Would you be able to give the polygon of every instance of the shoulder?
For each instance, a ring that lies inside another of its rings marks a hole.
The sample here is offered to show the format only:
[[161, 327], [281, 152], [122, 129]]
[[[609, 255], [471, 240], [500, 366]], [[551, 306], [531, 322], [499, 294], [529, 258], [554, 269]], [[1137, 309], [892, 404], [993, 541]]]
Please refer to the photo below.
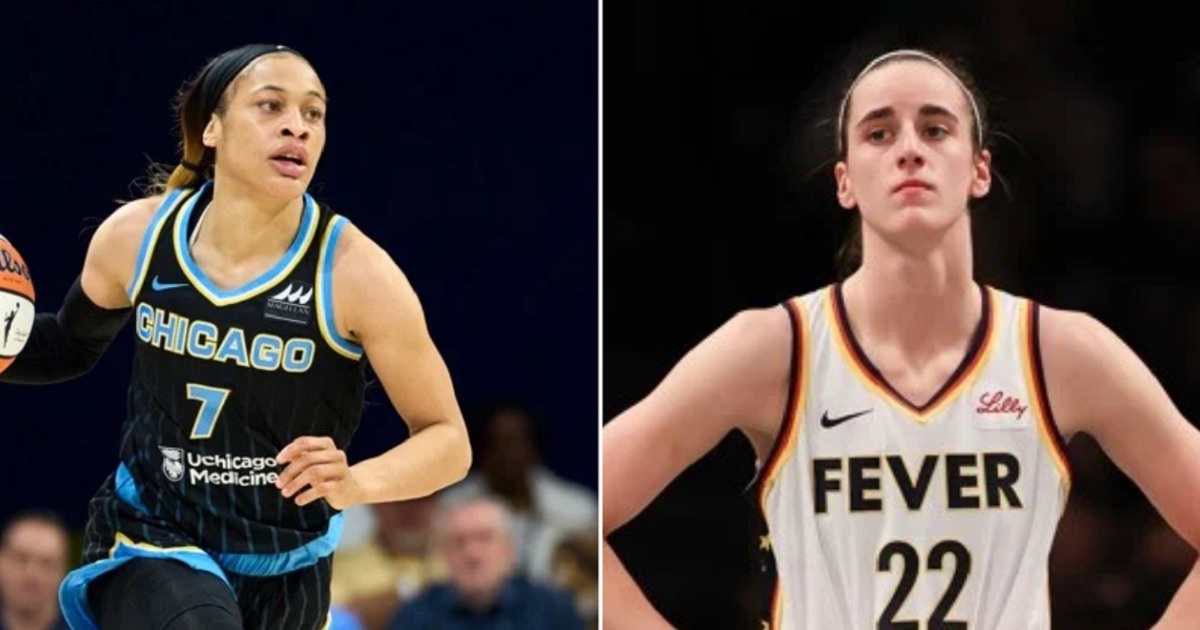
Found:
[[1097, 418], [1105, 417], [1107, 408], [1120, 408], [1130, 400], [1139, 399], [1144, 392], [1157, 387], [1146, 366], [1115, 332], [1095, 317], [1084, 312], [1042, 307], [1038, 317], [1038, 338], [1047, 396], [1060, 430], [1066, 436], [1082, 430], [1089, 432]]
[[832, 285], [825, 285], [807, 293], [790, 297], [772, 305], [748, 308], [738, 311], [723, 326], [748, 350], [783, 352], [790, 356], [798, 341], [806, 341], [802, 338], [808, 334], [807, 326], [811, 323], [813, 316], [826, 307], [827, 301], [833, 300]]
[[736, 426], [745, 432], [757, 448], [772, 441], [782, 416], [795, 366], [795, 333], [788, 305], [778, 304], [773, 306], [742, 309], [731, 316], [691, 353], [698, 361], [696, 370], [692, 372], [694, 385], [710, 391], [711, 399]]
[[1081, 311], [1058, 309], [1039, 305], [1037, 322], [1040, 347], [1044, 360], [1054, 360], [1061, 366], [1086, 367], [1085, 362], [1111, 357], [1124, 351], [1124, 344], [1112, 330], [1092, 315]]
[[97, 230], [93, 239], [96, 244], [107, 247], [131, 248], [136, 249], [154, 217], [165, 200], [165, 196], [157, 195], [128, 202], [122, 205], [104, 220]]
[[359, 340], [365, 334], [374, 334], [382, 330], [410, 330], [411, 326], [423, 326], [423, 311], [418, 298], [408, 278], [384, 248], [343, 215], [334, 215], [327, 230], [336, 230], [336, 242], [321, 248], [331, 247], [331, 251], [323, 251], [324, 265], [333, 280], [333, 296], [340, 327]]
[[1098, 319], [1087, 312], [1053, 306], [1026, 295], [1009, 292], [988, 284], [991, 294], [1007, 304], [1014, 312], [1009, 314], [1021, 320], [1022, 330], [1036, 336], [1043, 363], [1050, 358], [1061, 364], [1073, 364], [1082, 359], [1093, 358], [1118, 349], [1122, 344], [1116, 334]]
[[743, 309], [730, 316], [685, 355], [680, 364], [689, 364], [689, 372], [704, 382], [696, 383], [707, 390], [717, 383], [730, 389], [726, 393], [736, 398], [761, 400], [763, 390], [759, 385], [770, 387], [772, 392], [778, 382], [787, 375], [791, 361], [794, 333], [787, 307], [777, 305], [769, 307]]
[[333, 252], [335, 268], [342, 267], [341, 271], [348, 272], [377, 273], [381, 266], [394, 266], [391, 256], [378, 243], [363, 232], [358, 226], [342, 215], [336, 215], [330, 220], [338, 223], [338, 238]]
[[411, 294], [412, 290], [407, 277], [387, 251], [348, 219], [340, 217], [339, 234], [333, 251], [332, 270], [338, 284], [347, 289], [347, 295], [357, 300], [365, 300], [369, 302], [390, 302], [396, 295], [396, 291]]
[[789, 376], [792, 367], [796, 334], [789, 306], [777, 305], [771, 307], [743, 309], [734, 314], [704, 342], [710, 344], [714, 351], [708, 359], [717, 363], [716, 369], [729, 375], [737, 387], [745, 387], [754, 398], [759, 398], [765, 386], [769, 392], [785, 391], [777, 386]]
[[127, 289], [136, 281], [133, 277], [141, 248], [150, 224], [165, 199], [160, 196], [151, 196], [123, 204], [103, 221], [92, 236], [88, 246], [81, 282], [84, 290], [95, 303], [108, 308], [120, 308], [128, 305]]
[[789, 307], [781, 305], [776, 306], [744, 309], [733, 314], [714, 334], [714, 338], [727, 342], [731, 349], [752, 356], [760, 352], [775, 353], [789, 349], [794, 333]]
[[168, 198], [170, 194], [157, 194], [125, 202], [111, 215], [110, 219], [117, 223], [148, 223]]

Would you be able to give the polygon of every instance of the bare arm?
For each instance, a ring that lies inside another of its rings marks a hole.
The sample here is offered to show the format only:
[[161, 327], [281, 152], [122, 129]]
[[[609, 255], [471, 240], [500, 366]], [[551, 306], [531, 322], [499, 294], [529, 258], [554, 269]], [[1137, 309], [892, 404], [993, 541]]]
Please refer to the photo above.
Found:
[[132, 282], [138, 254], [146, 231], [163, 198], [158, 196], [136, 200], [125, 204], [102, 222], [91, 239], [80, 278], [82, 289], [97, 306], [109, 309], [127, 308], [131, 306], [128, 294], [129, 287]]
[[[749, 436], [762, 456], [778, 430], [786, 401], [792, 342], [791, 325], [783, 308], [739, 313], [687, 354], [648, 396], [611, 421], [603, 430], [603, 525], [606, 536], [636, 516], [679, 474], [716, 445], [731, 429], [742, 429]], [[637, 630], [670, 627], [640, 590], [606, 541], [603, 560], [605, 628]]]
[[[1045, 369], [1051, 406], [1064, 434], [1082, 430], [1093, 436], [1115, 464], [1135, 482], [1174, 530], [1195, 548], [1200, 548], [1200, 439], [1200, 432], [1181, 415], [1150, 370], [1115, 334], [1094, 319], [1083, 314], [1043, 309], [1041, 319]], [[1155, 630], [1194, 627], [1194, 620], [1200, 617], [1200, 579], [1196, 569], [1180, 590]]]
[[467, 434], [448, 370], [427, 329], [422, 307], [408, 280], [386, 252], [350, 224], [344, 229], [335, 259], [334, 301], [336, 314], [349, 338], [360, 341], [368, 358], [395, 409], [409, 426], [410, 438], [378, 457], [359, 462], [350, 470], [362, 492], [358, 500], [369, 503], [400, 500], [429, 495], [465, 477], [470, 464], [471, 454]]
[[155, 197], [127, 204], [105, 219], [91, 239], [82, 272], [66, 293], [57, 311], [44, 311], [37, 313], [26, 345], [13, 364], [0, 375], [0, 382], [19, 384], [43, 385], [63, 382], [84, 375], [95, 366], [127, 320], [131, 311], [126, 289], [132, 283], [137, 253], [148, 224], [162, 199]]

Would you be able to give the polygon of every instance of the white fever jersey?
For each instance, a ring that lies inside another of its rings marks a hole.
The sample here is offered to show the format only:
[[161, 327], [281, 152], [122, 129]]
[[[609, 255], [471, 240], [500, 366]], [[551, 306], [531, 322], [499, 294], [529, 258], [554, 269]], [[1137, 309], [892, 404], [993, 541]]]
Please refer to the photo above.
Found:
[[777, 578], [767, 628], [792, 630], [1044, 630], [1050, 627], [1047, 563], [1052, 542], [1069, 494], [1071, 471], [1045, 395], [1038, 341], [1038, 306], [1033, 302], [984, 286], [982, 317], [963, 361], [936, 394], [922, 406], [911, 403], [891, 387], [858, 346], [848, 325], [839, 284], [785, 302], [793, 324], [794, 345], [787, 413], [769, 458], [760, 466], [754, 489], [769, 531], [760, 546], [772, 552]]

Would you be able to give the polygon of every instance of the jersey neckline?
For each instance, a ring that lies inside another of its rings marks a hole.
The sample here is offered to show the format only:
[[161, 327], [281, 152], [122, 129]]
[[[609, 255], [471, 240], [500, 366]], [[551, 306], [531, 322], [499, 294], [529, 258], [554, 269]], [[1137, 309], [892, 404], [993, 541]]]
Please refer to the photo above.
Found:
[[311, 196], [306, 193], [299, 227], [289, 248], [274, 265], [252, 280], [238, 287], [227, 289], [220, 288], [208, 278], [192, 256], [187, 232], [191, 217], [199, 200], [207, 197], [212, 182], [206, 182], [184, 205], [178, 212], [173, 229], [173, 245], [180, 267], [193, 286], [213, 304], [218, 307], [241, 302], [254, 297], [272, 288], [290, 274], [302, 259], [314, 239], [318, 222], [316, 205]]
[[967, 349], [959, 364], [928, 401], [922, 404], [912, 402], [897, 390], [871, 361], [855, 338], [845, 305], [841, 282], [830, 285], [828, 300], [836, 341], [850, 360], [851, 366], [867, 383], [911, 417], [923, 422], [939, 410], [969, 382], [984, 363], [995, 336], [995, 312], [994, 299], [987, 287], [977, 283], [981, 295], [982, 305], [980, 319], [976, 326]]

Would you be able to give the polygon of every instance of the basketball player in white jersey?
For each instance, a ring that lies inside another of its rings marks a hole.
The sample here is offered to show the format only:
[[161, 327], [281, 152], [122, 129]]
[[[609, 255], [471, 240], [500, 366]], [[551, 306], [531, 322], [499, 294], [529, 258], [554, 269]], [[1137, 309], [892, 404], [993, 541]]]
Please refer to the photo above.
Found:
[[[609, 423], [603, 431], [604, 527], [608, 534], [638, 514], [671, 480], [736, 428], [748, 436], [759, 462], [755, 483], [779, 577], [769, 627], [791, 630], [1043, 630], [1050, 626], [1046, 560], [1070, 489], [1071, 471], [1062, 446], [1075, 433], [1088, 432], [1139, 486], [1174, 529], [1195, 547], [1200, 547], [1200, 433], [1182, 417], [1147, 367], [1105, 326], [1086, 314], [1052, 309], [975, 282], [968, 202], [989, 193], [992, 157], [984, 147], [984, 118], [968, 77], [937, 56], [903, 49], [872, 60], [846, 91], [839, 114], [839, 160], [835, 167], [837, 200], [862, 218], [862, 265], [846, 279], [775, 307], [741, 312], [688, 353], [649, 395]], [[606, 542], [604, 553], [604, 620], [608, 629], [671, 627], [647, 600]], [[1154, 629], [1194, 628], [1200, 616], [1200, 571], [1194, 568]]]

